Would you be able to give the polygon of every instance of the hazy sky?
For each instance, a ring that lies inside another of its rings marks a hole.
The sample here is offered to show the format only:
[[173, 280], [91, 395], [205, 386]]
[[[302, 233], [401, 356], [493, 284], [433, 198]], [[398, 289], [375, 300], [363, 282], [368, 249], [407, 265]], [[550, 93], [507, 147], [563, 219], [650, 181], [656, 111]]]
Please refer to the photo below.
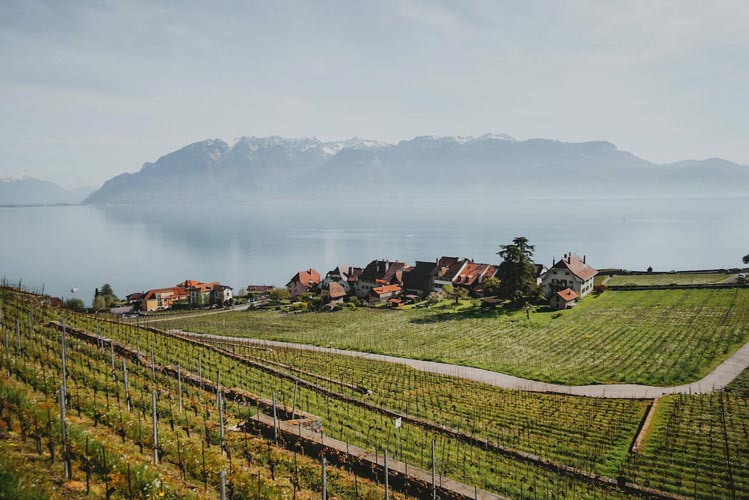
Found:
[[420, 135], [475, 135], [501, 131], [520, 139], [539, 137], [573, 141], [606, 140], [647, 159], [661, 162], [717, 156], [749, 164], [749, 1], [511, 1], [298, 1], [232, 2], [0, 1], [0, 172], [34, 175], [71, 185], [97, 184], [117, 173], [138, 170], [143, 163], [194, 141], [215, 137], [229, 140], [241, 135], [315, 136], [326, 140], [355, 136], [392, 141]]

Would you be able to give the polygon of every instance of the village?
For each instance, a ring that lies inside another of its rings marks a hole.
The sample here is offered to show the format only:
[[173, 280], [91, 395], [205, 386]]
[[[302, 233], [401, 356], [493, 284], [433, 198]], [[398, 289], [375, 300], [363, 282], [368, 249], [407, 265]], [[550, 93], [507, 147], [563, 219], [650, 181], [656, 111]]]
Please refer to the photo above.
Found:
[[[479, 263], [467, 258], [443, 256], [433, 261], [417, 261], [412, 265], [404, 262], [381, 259], [373, 260], [363, 267], [346, 264], [338, 265], [324, 275], [312, 268], [297, 271], [283, 288], [279, 289], [269, 285], [249, 285], [237, 295], [232, 287], [216, 282], [203, 282], [188, 279], [174, 286], [133, 293], [126, 296], [127, 305], [111, 312], [124, 313], [138, 312], [149, 313], [176, 308], [226, 308], [247, 302], [253, 307], [291, 300], [292, 310], [307, 309], [326, 311], [335, 311], [349, 304], [353, 307], [359, 306], [397, 308], [412, 304], [418, 307], [447, 298], [477, 298], [488, 308], [505, 302], [497, 297], [499, 265]], [[534, 263], [536, 282], [549, 306], [555, 309], [566, 309], [574, 307], [580, 299], [594, 291], [594, 278], [599, 272], [586, 263], [586, 259], [569, 251], [549, 268]]]

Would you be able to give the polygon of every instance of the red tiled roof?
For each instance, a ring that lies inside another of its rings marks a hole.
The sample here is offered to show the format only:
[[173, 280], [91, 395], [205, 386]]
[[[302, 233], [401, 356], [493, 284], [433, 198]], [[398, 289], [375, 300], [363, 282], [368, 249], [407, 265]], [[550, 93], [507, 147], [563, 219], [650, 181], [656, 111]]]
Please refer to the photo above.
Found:
[[198, 286], [202, 284], [203, 283], [197, 280], [184, 280], [186, 281], [180, 283], [176, 285], [177, 287], [188, 288]]
[[290, 281], [289, 284], [295, 281], [299, 281], [303, 286], [308, 288], [319, 283], [320, 283], [320, 274], [315, 270], [310, 268], [310, 269], [303, 271], [298, 272]]
[[557, 295], [561, 298], [566, 302], [573, 300], [578, 298], [578, 295], [572, 289], [568, 288], [567, 289], [557, 292]]
[[570, 254], [553, 265], [552, 268], [558, 268], [567, 269], [580, 279], [586, 281], [598, 274], [598, 271], [585, 263], [576, 254]]
[[454, 279], [454, 283], [462, 285], [472, 286], [481, 279], [494, 276], [498, 269], [492, 265], [472, 262], [467, 262], [458, 275]]

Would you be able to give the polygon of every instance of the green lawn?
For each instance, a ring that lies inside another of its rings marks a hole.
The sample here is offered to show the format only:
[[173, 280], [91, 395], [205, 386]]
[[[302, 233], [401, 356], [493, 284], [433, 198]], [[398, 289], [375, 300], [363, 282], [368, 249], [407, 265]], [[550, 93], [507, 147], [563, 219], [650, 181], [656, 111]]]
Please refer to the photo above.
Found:
[[675, 284], [679, 285], [690, 284], [714, 284], [736, 275], [733, 274], [717, 273], [676, 273], [674, 274], [654, 274], [632, 275], [616, 275], [610, 278], [606, 282], [606, 286], [637, 285], [645, 286], [668, 285]]
[[570, 384], [609, 383], [641, 383], [657, 385], [672, 385], [697, 380], [708, 373], [749, 339], [749, 289], [721, 289], [717, 290], [664, 290], [621, 292], [608, 291], [597, 297], [586, 297], [577, 307], [556, 317], [552, 311], [533, 312], [529, 321], [523, 313], [486, 312], [476, 309], [453, 312], [451, 308], [395, 312], [366, 310], [333, 313], [286, 314], [274, 311], [240, 312], [157, 323], [160, 328], [179, 328], [190, 331], [298, 342], [476, 366], [538, 380]]

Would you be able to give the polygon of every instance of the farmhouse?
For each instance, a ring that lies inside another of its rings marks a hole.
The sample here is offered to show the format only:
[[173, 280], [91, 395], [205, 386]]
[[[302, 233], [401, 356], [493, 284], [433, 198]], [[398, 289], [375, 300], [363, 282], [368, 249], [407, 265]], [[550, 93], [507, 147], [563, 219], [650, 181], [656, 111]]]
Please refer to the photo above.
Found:
[[312, 291], [313, 288], [319, 285], [321, 281], [319, 272], [311, 268], [307, 270], [300, 271], [293, 276], [286, 286], [292, 298], [295, 298], [300, 295]]
[[578, 296], [572, 289], [568, 288], [557, 292], [552, 295], [550, 299], [550, 304], [553, 308], [558, 310], [563, 309], [568, 309], [573, 307], [577, 304]]
[[551, 298], [555, 293], [569, 288], [576, 293], [579, 298], [583, 297], [590, 293], [593, 288], [594, 278], [599, 272], [587, 264], [585, 256], [581, 259], [576, 255], [571, 253], [565, 254], [563, 258], [557, 262], [541, 277], [541, 286], [545, 296]]

